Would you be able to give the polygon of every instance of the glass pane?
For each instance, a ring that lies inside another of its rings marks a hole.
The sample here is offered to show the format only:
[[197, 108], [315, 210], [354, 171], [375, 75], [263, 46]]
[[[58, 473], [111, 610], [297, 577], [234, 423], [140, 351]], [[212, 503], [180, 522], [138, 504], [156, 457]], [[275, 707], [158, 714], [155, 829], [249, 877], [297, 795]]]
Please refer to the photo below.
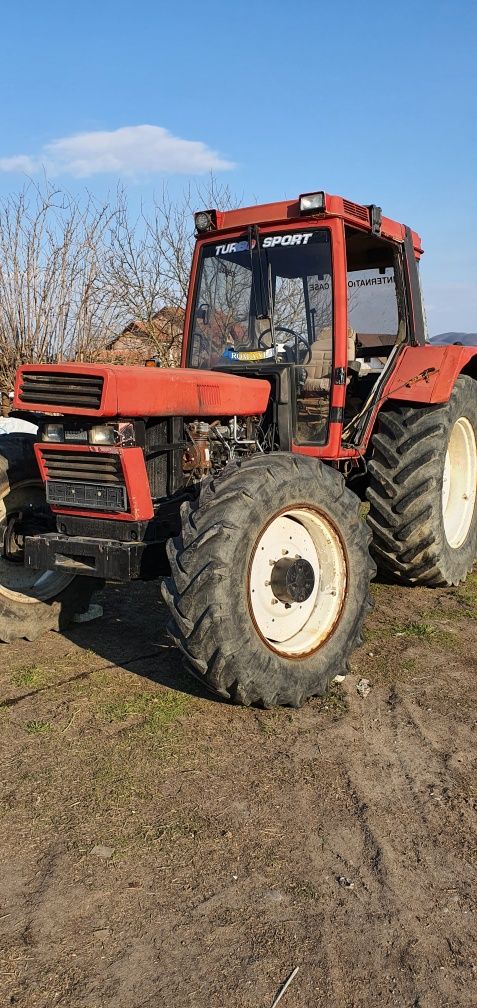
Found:
[[333, 363], [333, 339], [331, 326], [322, 329], [317, 340], [312, 343], [306, 364], [301, 367], [295, 367], [296, 423], [295, 439], [297, 443], [325, 444], [327, 439], [330, 395]]
[[249, 360], [276, 360], [286, 363], [306, 363], [311, 347], [323, 329], [332, 325], [332, 296], [330, 234], [325, 228], [308, 231], [287, 231], [259, 237], [259, 247], [256, 238], [207, 244], [203, 249], [199, 266], [194, 314], [190, 341], [192, 366], [206, 368], [226, 363], [232, 365]]
[[372, 335], [382, 335], [390, 338], [379, 342], [391, 344], [397, 335], [399, 326], [399, 319], [394, 268], [392, 267], [366, 269], [348, 272], [347, 276], [348, 296], [348, 311], [349, 325], [357, 334]]

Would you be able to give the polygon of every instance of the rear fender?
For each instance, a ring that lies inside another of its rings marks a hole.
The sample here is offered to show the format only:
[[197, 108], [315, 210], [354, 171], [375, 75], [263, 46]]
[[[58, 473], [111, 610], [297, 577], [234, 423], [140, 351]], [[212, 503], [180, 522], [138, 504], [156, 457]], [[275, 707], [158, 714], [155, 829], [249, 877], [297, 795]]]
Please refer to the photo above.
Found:
[[440, 404], [448, 401], [452, 393], [456, 380], [460, 374], [467, 374], [477, 379], [477, 347], [465, 347], [453, 345], [443, 346], [426, 344], [418, 347], [406, 346], [398, 359], [396, 366], [383, 391], [383, 400], [397, 400], [408, 403], [426, 404]]

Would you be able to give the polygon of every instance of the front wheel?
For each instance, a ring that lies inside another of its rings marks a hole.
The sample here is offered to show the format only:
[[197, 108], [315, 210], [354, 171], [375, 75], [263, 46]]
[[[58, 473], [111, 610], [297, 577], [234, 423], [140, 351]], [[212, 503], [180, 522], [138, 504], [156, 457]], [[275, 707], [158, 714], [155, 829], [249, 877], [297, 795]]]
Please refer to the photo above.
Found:
[[359, 501], [345, 486], [341, 475], [317, 460], [275, 452], [229, 465], [220, 477], [203, 484], [199, 499], [182, 507], [182, 534], [167, 545], [172, 576], [164, 580], [162, 592], [174, 620], [170, 633], [196, 672], [222, 697], [244, 704], [300, 706], [308, 696], [323, 695], [334, 676], [346, 673], [351, 652], [360, 643], [362, 622], [369, 607], [369, 581], [375, 570], [368, 552], [369, 533], [359, 516]]
[[0, 436], [0, 641], [7, 643], [20, 639], [36, 640], [44, 631], [64, 629], [76, 615], [87, 611], [93, 592], [102, 584], [98, 580], [54, 571], [31, 571], [23, 563], [24, 536], [47, 531], [55, 525], [45, 501], [44, 491], [33, 451], [34, 436], [27, 434], [14, 434]]

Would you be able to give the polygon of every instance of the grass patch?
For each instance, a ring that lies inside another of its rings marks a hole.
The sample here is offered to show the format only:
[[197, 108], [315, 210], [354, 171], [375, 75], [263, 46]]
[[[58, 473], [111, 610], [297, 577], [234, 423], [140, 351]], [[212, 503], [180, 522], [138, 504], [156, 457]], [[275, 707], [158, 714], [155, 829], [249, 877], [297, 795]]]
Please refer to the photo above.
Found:
[[345, 695], [338, 684], [332, 685], [331, 686], [326, 696], [319, 700], [319, 709], [324, 712], [330, 714], [335, 717], [343, 716], [348, 710], [348, 704]]
[[28, 734], [33, 735], [46, 735], [52, 731], [53, 727], [51, 723], [52, 722], [48, 722], [39, 720], [34, 720], [27, 722], [23, 725], [24, 729]]
[[396, 628], [393, 630], [395, 636], [415, 637], [421, 639], [435, 639], [437, 628], [430, 623], [422, 622], [415, 622], [413, 621]]
[[38, 666], [28, 666], [17, 671], [12, 677], [12, 681], [16, 686], [20, 686], [38, 688], [43, 687], [47, 682], [47, 671], [45, 668]]
[[191, 698], [188, 695], [173, 691], [157, 694], [146, 691], [141, 693], [137, 693], [111, 703], [104, 707], [102, 713], [104, 718], [111, 722], [121, 722], [138, 715], [143, 718], [142, 727], [147, 729], [153, 733], [159, 733], [173, 724], [176, 719], [186, 711], [191, 702]]
[[454, 648], [458, 646], [459, 638], [455, 633], [444, 629], [431, 622], [417, 622], [413, 621], [394, 629], [393, 635], [424, 641], [440, 647]]
[[477, 612], [477, 571], [468, 576], [464, 584], [455, 589], [458, 598], [467, 606], [473, 610], [473, 612]]

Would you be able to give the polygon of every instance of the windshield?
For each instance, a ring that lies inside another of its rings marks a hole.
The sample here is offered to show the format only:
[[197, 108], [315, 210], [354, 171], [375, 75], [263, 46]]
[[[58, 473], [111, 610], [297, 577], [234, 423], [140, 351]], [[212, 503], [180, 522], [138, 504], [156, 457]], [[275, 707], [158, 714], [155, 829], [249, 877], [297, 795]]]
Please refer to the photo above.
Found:
[[194, 367], [207, 368], [250, 360], [279, 360], [297, 364], [308, 360], [310, 345], [316, 341], [324, 329], [330, 332], [332, 324], [332, 279], [330, 235], [328, 229], [309, 229], [297, 231], [284, 230], [260, 236], [255, 230], [234, 241], [223, 240], [203, 246], [199, 263], [190, 345], [190, 364]]

